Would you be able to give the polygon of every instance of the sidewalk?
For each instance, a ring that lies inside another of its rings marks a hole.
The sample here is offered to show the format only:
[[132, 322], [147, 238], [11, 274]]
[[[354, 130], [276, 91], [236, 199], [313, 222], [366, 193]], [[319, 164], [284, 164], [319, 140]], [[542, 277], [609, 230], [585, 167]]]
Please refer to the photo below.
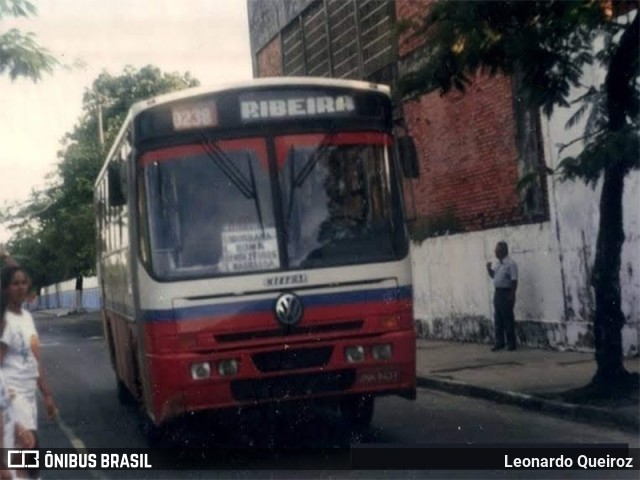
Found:
[[29, 310], [34, 317], [38, 316], [43, 317], [57, 317], [78, 316], [85, 315], [99, 314], [99, 310], [88, 310], [84, 309], [82, 310], [74, 311], [68, 308], [59, 308], [55, 309], [47, 309]]
[[[570, 418], [610, 424], [626, 430], [639, 431], [640, 418], [638, 390], [612, 399], [591, 400], [579, 404], [567, 402], [567, 392], [586, 386], [596, 371], [594, 353], [563, 352], [522, 347], [515, 351], [490, 352], [490, 345], [417, 339], [417, 371], [419, 387], [438, 389], [457, 394], [482, 398], [502, 403], [508, 403], [555, 414]], [[626, 369], [631, 372], [640, 372], [640, 357], [625, 359]]]

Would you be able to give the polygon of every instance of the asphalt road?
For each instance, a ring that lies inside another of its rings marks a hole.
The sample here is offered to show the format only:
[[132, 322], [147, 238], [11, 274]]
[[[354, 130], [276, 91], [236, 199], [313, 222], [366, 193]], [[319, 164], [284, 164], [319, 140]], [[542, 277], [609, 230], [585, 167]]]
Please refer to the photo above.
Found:
[[[300, 407], [269, 416], [256, 411], [247, 411], [242, 415], [228, 414], [220, 418], [194, 417], [173, 430], [174, 445], [186, 447], [237, 447], [246, 453], [221, 469], [182, 471], [42, 471], [42, 479], [65, 478], [334, 478], [514, 478], [515, 471], [336, 471], [333, 452], [318, 449], [365, 444], [403, 446], [422, 444], [461, 444], [484, 445], [507, 444], [622, 444], [638, 447], [638, 436], [604, 427], [577, 423], [514, 407], [420, 388], [415, 402], [393, 397], [380, 399], [376, 405], [376, 413], [372, 427], [363, 432], [352, 432], [333, 411]], [[60, 410], [58, 422], [50, 422], [44, 418], [41, 407], [39, 436], [42, 448], [118, 448], [145, 449], [149, 445], [140, 427], [142, 417], [135, 406], [122, 406], [117, 400], [114, 375], [109, 363], [102, 335], [102, 328], [97, 316], [35, 317], [41, 341], [43, 359], [48, 380]], [[518, 478], [637, 478], [638, 472], [582, 471], [517, 471]], [[310, 449], [289, 454], [264, 454], [265, 450], [291, 447]]]

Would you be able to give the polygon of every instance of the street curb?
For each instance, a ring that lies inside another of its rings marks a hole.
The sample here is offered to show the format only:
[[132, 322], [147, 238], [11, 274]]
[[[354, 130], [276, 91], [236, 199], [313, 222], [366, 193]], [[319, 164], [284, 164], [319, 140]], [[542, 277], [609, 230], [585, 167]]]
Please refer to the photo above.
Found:
[[69, 310], [61, 310], [57, 311], [51, 310], [32, 310], [31, 312], [32, 316], [37, 315], [44, 317], [51, 318], [67, 318], [72, 316], [76, 316], [75, 314], [71, 314]]
[[82, 312], [74, 312], [66, 310], [55, 311], [51, 310], [31, 310], [30, 312], [34, 318], [38, 317], [42, 318], [57, 319], [70, 319], [85, 318], [89, 320], [97, 319], [101, 319], [99, 310], [89, 310]]
[[500, 403], [510, 404], [533, 410], [570, 417], [577, 420], [587, 420], [616, 426], [622, 430], [629, 431], [636, 433], [640, 430], [640, 426], [636, 417], [602, 408], [568, 403], [556, 401], [533, 395], [510, 391], [496, 390], [455, 381], [438, 379], [431, 377], [417, 377], [417, 386], [427, 388], [439, 390], [454, 394], [485, 399]]

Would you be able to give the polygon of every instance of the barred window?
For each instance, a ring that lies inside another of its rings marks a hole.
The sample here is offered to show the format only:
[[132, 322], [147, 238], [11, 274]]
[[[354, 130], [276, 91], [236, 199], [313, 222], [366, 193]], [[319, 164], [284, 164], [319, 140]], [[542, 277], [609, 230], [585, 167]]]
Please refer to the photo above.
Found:
[[283, 71], [285, 75], [329, 76], [339, 78], [362, 79], [372, 79], [394, 62], [395, 49], [392, 30], [393, 22], [393, 0], [316, 0], [282, 31], [283, 63]]

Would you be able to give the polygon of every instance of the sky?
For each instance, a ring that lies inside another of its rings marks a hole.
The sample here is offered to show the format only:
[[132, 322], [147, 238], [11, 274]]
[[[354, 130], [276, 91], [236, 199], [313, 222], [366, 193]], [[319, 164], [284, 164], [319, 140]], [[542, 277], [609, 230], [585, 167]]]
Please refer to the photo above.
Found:
[[[31, 0], [38, 9], [38, 16], [22, 20], [0, 19], [0, 32], [12, 27], [36, 33], [38, 42], [68, 66], [82, 62], [83, 68], [59, 69], [52, 75], [46, 75], [37, 83], [22, 78], [12, 82], [7, 76], [0, 77], [0, 207], [27, 200], [32, 189], [46, 185], [46, 175], [55, 171], [61, 138], [74, 127], [80, 117], [83, 92], [103, 70], [116, 75], [128, 64], [139, 68], [149, 64], [159, 67], [164, 72], [189, 72], [205, 86], [252, 78], [246, 0]], [[8, 233], [0, 226], [0, 243], [8, 240]]]

